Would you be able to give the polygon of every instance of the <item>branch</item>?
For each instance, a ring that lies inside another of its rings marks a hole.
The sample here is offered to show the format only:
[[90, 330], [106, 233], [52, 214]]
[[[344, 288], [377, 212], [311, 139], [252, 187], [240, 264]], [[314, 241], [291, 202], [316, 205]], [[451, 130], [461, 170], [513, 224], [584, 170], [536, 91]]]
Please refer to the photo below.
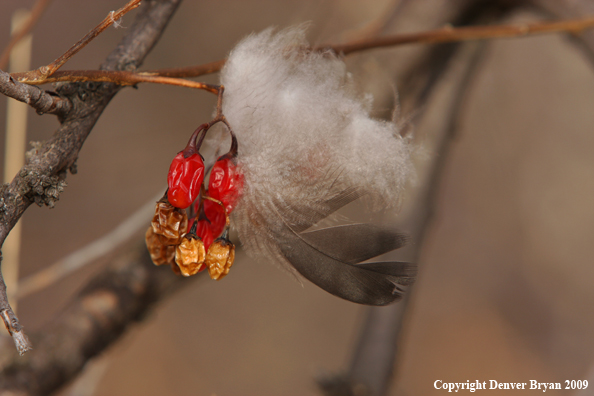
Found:
[[100, 353], [119, 337], [129, 326], [145, 317], [156, 303], [170, 293], [179, 290], [183, 285], [193, 284], [193, 280], [177, 276], [167, 269], [154, 266], [143, 243], [132, 248], [115, 258], [109, 268], [93, 279], [41, 333], [31, 335], [37, 347], [23, 357], [3, 357], [11, 360], [0, 373], [0, 395], [47, 395], [57, 390], [81, 371], [87, 361]]
[[158, 75], [148, 72], [113, 71], [101, 70], [89, 70], [80, 72], [76, 71], [71, 71], [55, 72], [49, 77], [43, 79], [33, 80], [28, 80], [29, 76], [31, 72], [17, 73], [11, 73], [11, 76], [18, 81], [31, 85], [40, 85], [48, 83], [63, 82], [108, 82], [124, 86], [132, 86], [143, 82], [178, 86], [205, 90], [212, 93], [218, 94], [218, 90], [217, 86], [189, 80]]
[[[419, 259], [425, 235], [430, 226], [436, 198], [445, 162], [458, 125], [457, 124], [467, 92], [473, 81], [484, 55], [483, 47], [474, 50], [454, 65], [450, 65], [453, 58], [460, 55], [461, 49], [459, 43], [445, 46], [434, 46], [400, 78], [405, 82], [405, 88], [398, 93], [406, 99], [407, 107], [423, 112], [432, 95], [440, 88], [440, 82], [454, 78], [456, 82], [448, 97], [453, 98], [443, 117], [443, 130], [435, 134], [437, 153], [433, 155], [427, 172], [419, 175], [419, 185], [424, 187], [409, 200], [415, 203], [407, 213], [408, 224], [402, 226], [411, 233], [411, 239], [415, 241], [412, 251], [415, 262]], [[349, 369], [345, 374], [319, 379], [319, 385], [327, 396], [378, 396], [387, 394], [392, 381], [397, 358], [402, 339], [402, 331], [406, 316], [409, 311], [414, 284], [407, 292], [399, 303], [384, 307], [366, 307], [366, 316], [361, 328], [358, 341], [354, 348]], [[460, 10], [457, 24], [467, 24], [500, 18], [506, 9], [491, 10], [483, 5], [471, 2]], [[456, 77], [444, 77], [451, 69], [456, 69]]]
[[[354, 395], [369, 396], [379, 396], [387, 394], [392, 378], [399, 345], [398, 341], [401, 336], [404, 322], [410, 303], [413, 285], [399, 303], [384, 307], [366, 307], [366, 317], [362, 327], [358, 342], [354, 350], [349, 371], [344, 375], [322, 379], [319, 383], [327, 396], [350, 396]], [[421, 184], [428, 187], [415, 197], [416, 207], [414, 219], [418, 224], [413, 231], [413, 238], [416, 242], [415, 255], [418, 259], [423, 243], [424, 235], [429, 229], [442, 174], [454, 136], [458, 128], [458, 122], [467, 92], [473, 81], [484, 54], [482, 46], [473, 53], [464, 66], [464, 70], [460, 73], [462, 77], [451, 94], [452, 101], [444, 124], [445, 128], [439, 137], [440, 142], [429, 173], [427, 182]]]
[[337, 53], [348, 54], [376, 48], [396, 46], [410, 44], [427, 44], [444, 43], [501, 38], [509, 38], [560, 32], [567, 32], [578, 36], [585, 30], [594, 27], [594, 17], [587, 17], [578, 19], [515, 25], [473, 26], [454, 28], [450, 26], [435, 30], [425, 32], [406, 34], [384, 37], [339, 45], [321, 46], [316, 49], [321, 50], [329, 50]]
[[[62, 85], [58, 90], [60, 94], [69, 99], [74, 109], [65, 116], [60, 127], [52, 137], [31, 152], [27, 163], [14, 178], [10, 184], [4, 185], [0, 191], [0, 247], [10, 231], [32, 202], [52, 207], [59, 198], [59, 194], [65, 187], [66, 170], [75, 173], [78, 154], [95, 123], [111, 99], [121, 87], [113, 84], [104, 84], [86, 83]], [[111, 53], [103, 64], [102, 69], [119, 70], [138, 67], [158, 40], [181, 0], [148, 1], [146, 5], [140, 12], [133, 25], [117, 48]], [[13, 327], [21, 328], [6, 298], [6, 288], [0, 274], [0, 312], [7, 311], [8, 317], [12, 318]], [[10, 80], [4, 85], [13, 84]]]
[[71, 101], [67, 98], [56, 94], [52, 92], [45, 91], [37, 87], [18, 82], [9, 74], [0, 69], [0, 94], [7, 96], [25, 103], [29, 105], [41, 114], [53, 114], [61, 118], [65, 117], [71, 110], [73, 106]]

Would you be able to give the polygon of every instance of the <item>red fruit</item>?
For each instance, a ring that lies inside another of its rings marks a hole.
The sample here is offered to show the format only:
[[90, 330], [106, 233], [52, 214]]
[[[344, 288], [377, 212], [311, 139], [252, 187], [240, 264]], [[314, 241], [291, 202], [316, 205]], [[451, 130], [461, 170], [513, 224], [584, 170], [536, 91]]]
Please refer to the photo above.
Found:
[[167, 196], [170, 203], [177, 208], [184, 209], [190, 206], [196, 199], [200, 192], [204, 177], [204, 165], [203, 160], [198, 150], [204, 138], [206, 131], [201, 137], [198, 143], [196, 141], [197, 137], [200, 132], [204, 131], [208, 124], [202, 124], [193, 134], [184, 150], [178, 153], [172, 161], [167, 178], [169, 187]]
[[201, 186], [204, 178], [204, 164], [200, 154], [194, 154], [187, 158], [184, 157], [183, 152], [179, 152], [171, 163], [168, 175], [168, 199], [171, 204], [178, 208], [184, 209], [190, 206], [199, 195]]
[[204, 210], [206, 217], [210, 220], [212, 233], [215, 239], [219, 237], [222, 233], [226, 225], [226, 219], [225, 212], [222, 206], [217, 203], [210, 200], [204, 200]]
[[204, 244], [205, 249], [208, 253], [208, 249], [213, 242], [215, 238], [214, 238], [210, 222], [206, 219], [201, 219], [203, 220], [198, 220], [196, 231], [196, 235], [201, 238]]
[[217, 160], [211, 171], [208, 190], [211, 197], [220, 201], [224, 204], [228, 214], [232, 212], [242, 192], [244, 181], [243, 175], [237, 166], [235, 157], [231, 155], [224, 155]]

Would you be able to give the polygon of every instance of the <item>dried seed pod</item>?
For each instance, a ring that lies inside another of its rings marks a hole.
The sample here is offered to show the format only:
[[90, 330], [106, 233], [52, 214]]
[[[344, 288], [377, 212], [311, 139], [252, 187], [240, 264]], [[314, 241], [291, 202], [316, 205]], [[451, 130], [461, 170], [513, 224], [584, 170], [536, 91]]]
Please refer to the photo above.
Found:
[[227, 238], [227, 231], [225, 231], [222, 236], [214, 241], [209, 248], [205, 259], [205, 263], [208, 268], [210, 277], [215, 280], [220, 280], [228, 274], [231, 267], [233, 265], [235, 252], [235, 246]]
[[159, 265], [168, 264], [174, 263], [175, 257], [175, 246], [171, 245], [165, 245], [157, 234], [155, 234], [152, 227], [149, 227], [145, 233], [145, 237], [146, 245], [152, 260], [155, 265]]
[[175, 261], [182, 275], [186, 276], [186, 277], [194, 275], [204, 268], [204, 262], [206, 254], [204, 244], [201, 239], [197, 237], [193, 232], [188, 234], [184, 235], [180, 244], [176, 247], [175, 256]]
[[[179, 267], [175, 261], [175, 259], [171, 264], [171, 268], [173, 272], [177, 275], [182, 275], [182, 273]], [[175, 246], [173, 250], [174, 252], [174, 259], [175, 257]]]
[[164, 245], [175, 245], [179, 244], [182, 236], [187, 232], [188, 222], [187, 216], [185, 210], [177, 208], [170, 204], [165, 197], [156, 203], [155, 214], [151, 222], [153, 232], [159, 236]]

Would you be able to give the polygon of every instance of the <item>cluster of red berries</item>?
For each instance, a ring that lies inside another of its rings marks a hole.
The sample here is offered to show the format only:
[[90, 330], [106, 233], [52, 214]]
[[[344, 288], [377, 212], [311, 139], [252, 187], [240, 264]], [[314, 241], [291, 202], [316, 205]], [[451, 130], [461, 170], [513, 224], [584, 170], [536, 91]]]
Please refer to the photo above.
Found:
[[[175, 273], [189, 277], [207, 268], [212, 279], [219, 280], [226, 276], [234, 260], [234, 245], [228, 240], [229, 215], [236, 206], [243, 188], [243, 176], [237, 165], [237, 140], [231, 130], [232, 143], [230, 152], [218, 158], [211, 170], [207, 190], [204, 186], [205, 166], [199, 149], [211, 124], [203, 124], [193, 134], [185, 149], [179, 152], [172, 161], [168, 175], [168, 190], [162, 199], [157, 203], [153, 220], [145, 236], [147, 247], [153, 261], [156, 265], [170, 264]], [[188, 207], [190, 211], [190, 222], [186, 213]]]

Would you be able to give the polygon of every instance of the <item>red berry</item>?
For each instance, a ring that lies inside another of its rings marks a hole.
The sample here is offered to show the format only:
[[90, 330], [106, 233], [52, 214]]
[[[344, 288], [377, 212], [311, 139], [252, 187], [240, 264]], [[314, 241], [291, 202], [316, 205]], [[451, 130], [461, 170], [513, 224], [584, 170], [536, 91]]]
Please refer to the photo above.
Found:
[[204, 163], [199, 153], [194, 154], [185, 159], [184, 152], [179, 152], [171, 163], [168, 175], [168, 199], [171, 204], [178, 208], [184, 209], [190, 206], [199, 195], [201, 186], [204, 178]]
[[204, 200], [204, 210], [206, 217], [210, 220], [213, 237], [216, 239], [221, 235], [226, 225], [226, 219], [225, 212], [222, 206], [217, 203], [210, 200]]
[[234, 209], [241, 194], [243, 189], [244, 178], [236, 163], [236, 159], [230, 155], [226, 155], [219, 158], [214, 165], [211, 171], [208, 190], [211, 197], [220, 201], [225, 205], [228, 215]]
[[[192, 135], [185, 149], [177, 154], [171, 164], [168, 175], [168, 199], [171, 204], [178, 208], [184, 209], [190, 206], [196, 199], [200, 192], [204, 177], [204, 165], [203, 160], [198, 150], [205, 136], [208, 124], [201, 124]], [[197, 137], [202, 132], [204, 132], [198, 142]]]
[[198, 220], [196, 232], [196, 235], [201, 238], [204, 244], [205, 249], [208, 253], [208, 249], [213, 242], [215, 238], [214, 239], [213, 233], [210, 222], [206, 219], [201, 219], [203, 220]]

